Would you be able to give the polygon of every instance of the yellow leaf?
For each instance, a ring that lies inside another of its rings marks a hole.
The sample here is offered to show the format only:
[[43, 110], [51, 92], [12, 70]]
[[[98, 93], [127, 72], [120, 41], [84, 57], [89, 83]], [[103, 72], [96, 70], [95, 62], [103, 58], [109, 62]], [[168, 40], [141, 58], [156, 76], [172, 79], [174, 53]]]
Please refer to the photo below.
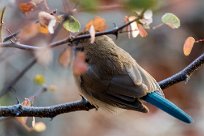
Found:
[[39, 74], [35, 75], [34, 79], [33, 79], [36, 84], [39, 85], [43, 85], [45, 82], [45, 78], [42, 74]]
[[185, 41], [184, 45], [183, 46], [183, 51], [185, 56], [191, 55], [190, 54], [191, 52], [195, 42], [195, 39], [192, 37], [188, 37]]
[[39, 122], [35, 123], [35, 125], [33, 122], [34, 125], [33, 128], [35, 131], [40, 132], [47, 130], [46, 129], [46, 125], [42, 122]]
[[40, 33], [47, 34], [49, 33], [48, 28], [48, 27], [49, 26], [45, 25], [38, 24], [38, 30]]

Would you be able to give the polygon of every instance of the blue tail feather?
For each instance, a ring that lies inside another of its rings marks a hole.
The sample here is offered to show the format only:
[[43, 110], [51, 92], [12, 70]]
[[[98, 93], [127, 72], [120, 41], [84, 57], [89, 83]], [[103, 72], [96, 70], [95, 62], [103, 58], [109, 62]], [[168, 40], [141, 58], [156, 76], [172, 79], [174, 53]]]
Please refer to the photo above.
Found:
[[181, 109], [171, 102], [156, 92], [151, 92], [153, 93], [150, 93], [143, 97], [143, 101], [144, 100], [149, 103], [155, 106], [171, 115], [178, 119], [187, 123], [191, 123], [192, 121], [192, 120], [191, 116], [190, 116]]

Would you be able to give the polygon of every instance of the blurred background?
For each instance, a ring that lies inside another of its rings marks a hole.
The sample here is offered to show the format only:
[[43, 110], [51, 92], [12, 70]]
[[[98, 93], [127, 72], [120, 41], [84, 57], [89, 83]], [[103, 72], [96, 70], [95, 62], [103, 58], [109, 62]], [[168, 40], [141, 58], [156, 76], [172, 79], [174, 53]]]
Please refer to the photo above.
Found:
[[[161, 111], [149, 105], [150, 110], [149, 114], [145, 114], [134, 111], [125, 111], [114, 115], [100, 110], [80, 111], [59, 115], [53, 119], [39, 118], [35, 120], [45, 122], [47, 129], [43, 132], [39, 133], [34, 131], [28, 131], [14, 118], [1, 119], [0, 124], [0, 136], [57, 136], [96, 136], [164, 136], [204, 136], [204, 84], [204, 69], [202, 68], [193, 74], [187, 83], [181, 82], [163, 90], [166, 97], [182, 108], [193, 117], [194, 121], [192, 124], [185, 124], [181, 122]], [[171, 12], [177, 15], [181, 21], [181, 28], [173, 30], [165, 25], [155, 30], [148, 30], [149, 35], [145, 38], [138, 37], [134, 39], [128, 39], [127, 33], [120, 34], [117, 40], [114, 36], [111, 36], [118, 45], [130, 53], [144, 69], [146, 69], [158, 82], [172, 75], [181, 70], [201, 54], [203, 53], [204, 47], [202, 43], [198, 44], [194, 47], [190, 56], [186, 57], [183, 53], [183, 43], [188, 36], [192, 36], [197, 39], [204, 38], [204, 0], [165, 0], [159, 1], [156, 7], [153, 11], [153, 24], [150, 26], [155, 26], [161, 23], [161, 17], [164, 13]], [[36, 74], [41, 74], [45, 76], [47, 85], [55, 85], [57, 89], [53, 92], [49, 91], [43, 93], [35, 99], [34, 106], [47, 106], [81, 99], [80, 94], [73, 78], [71, 68], [64, 69], [59, 65], [58, 60], [59, 54], [64, 50], [66, 46], [61, 46], [54, 49], [52, 62], [47, 66], [43, 66], [39, 64], [35, 64], [17, 83], [14, 87], [14, 90], [0, 98], [0, 105], [7, 105], [16, 104], [16, 97], [21, 101], [31, 96], [42, 87], [35, 85], [33, 79]], [[4, 88], [21, 70], [31, 62], [34, 56], [32, 52], [22, 50], [14, 48], [3, 48], [0, 54], [0, 89]], [[109, 30], [114, 27], [113, 22], [121, 26], [124, 22], [124, 17], [134, 13], [119, 7], [113, 9], [88, 12], [84, 10], [74, 13], [74, 17], [78, 19], [83, 29], [88, 21], [94, 18], [95, 16], [99, 16], [105, 19]], [[37, 13], [44, 8], [35, 9], [32, 13], [26, 14], [22, 13], [18, 7], [18, 3], [28, 1], [18, 0], [16, 6], [11, 6], [6, 9], [4, 22], [11, 32], [15, 32], [22, 28], [26, 23], [37, 19]], [[61, 1], [47, 0], [50, 9], [57, 9], [57, 11], [67, 11], [74, 7], [75, 3], [68, 0]], [[41, 44], [51, 36], [48, 35], [42, 35], [27, 42], [25, 44], [37, 45]], [[118, 4], [121, 1], [113, 0], [102, 0], [103, 6]], [[61, 39], [67, 35], [66, 31], [62, 29], [55, 40]], [[4, 37], [10, 34], [5, 30], [4, 31]], [[31, 119], [28, 119], [28, 126], [31, 126]]]

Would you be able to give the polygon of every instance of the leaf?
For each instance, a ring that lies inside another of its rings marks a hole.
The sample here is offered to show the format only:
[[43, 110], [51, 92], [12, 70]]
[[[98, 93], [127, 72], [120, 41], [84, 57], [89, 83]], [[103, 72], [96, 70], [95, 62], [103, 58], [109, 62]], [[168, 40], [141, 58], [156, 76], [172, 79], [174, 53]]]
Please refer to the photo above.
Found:
[[73, 65], [73, 74], [76, 75], [80, 75], [84, 73], [88, 70], [88, 66], [85, 62], [85, 57], [86, 57], [84, 52], [77, 52], [76, 57], [74, 60]]
[[89, 30], [89, 32], [91, 36], [91, 42], [89, 43], [93, 44], [95, 40], [95, 29], [93, 25], [92, 24]]
[[[26, 129], [30, 129], [29, 128], [26, 123], [28, 118], [29, 117], [16, 117], [17, 121], [23, 125]], [[23, 106], [32, 106], [32, 103], [30, 99], [26, 98], [25, 98], [23, 102], [20, 104]]]
[[29, 98], [25, 98], [23, 102], [20, 104], [23, 106], [32, 106], [32, 103], [30, 99]]
[[137, 24], [140, 36], [143, 37], [145, 37], [149, 34], [147, 32], [141, 24]]
[[38, 29], [37, 29], [40, 33], [44, 34], [48, 34], [49, 33], [48, 26], [44, 25], [38, 24]]
[[80, 25], [79, 21], [72, 16], [69, 16], [67, 20], [64, 21], [63, 26], [67, 31], [74, 32], [79, 32], [81, 26]]
[[26, 41], [34, 37], [38, 34], [39, 30], [38, 29], [38, 25], [35, 23], [31, 23], [29, 24], [24, 26], [20, 31], [17, 36], [17, 37], [19, 40], [20, 41]]
[[46, 125], [42, 122], [39, 122], [35, 123], [35, 125], [33, 127], [34, 130], [38, 132], [42, 132], [46, 130]]
[[35, 3], [31, 2], [26, 2], [28, 3], [21, 3], [19, 4], [19, 8], [23, 13], [27, 13], [31, 11], [36, 7]]
[[40, 32], [45, 34], [49, 33], [53, 34], [54, 32], [54, 26], [55, 26], [57, 21], [56, 20], [55, 16], [54, 16], [47, 12], [43, 11], [42, 11], [38, 13], [39, 25], [40, 23], [39, 28], [39, 30]]
[[96, 32], [101, 32], [106, 30], [107, 28], [106, 22], [105, 19], [102, 18], [98, 16], [95, 17], [95, 18], [91, 20], [86, 24], [85, 31], [89, 31], [92, 25], [94, 26]]
[[45, 82], [45, 78], [42, 74], [39, 74], [35, 75], [35, 76], [33, 80], [37, 85], [43, 85]]
[[[51, 49], [52, 48], [46, 47], [43, 48], [38, 50], [34, 50], [36, 51], [34, 52], [36, 59], [37, 57], [37, 62], [42, 65], [46, 66], [47, 65], [52, 61], [53, 57], [53, 53]], [[41, 43], [44, 44], [46, 43]]]
[[66, 68], [67, 68], [71, 61], [71, 59], [70, 59], [72, 51], [70, 47], [67, 47], [69, 48], [65, 48], [67, 49], [63, 51], [60, 55], [58, 59], [59, 64], [63, 67]]
[[[128, 37], [130, 40], [131, 36], [131, 28], [129, 24], [126, 28], [126, 30], [128, 33]], [[127, 23], [129, 22], [128, 16], [125, 16], [124, 20], [126, 24]]]
[[152, 10], [146, 10], [144, 13], [143, 17], [145, 18], [143, 19], [152, 19], [153, 14]]
[[[139, 32], [137, 24], [137, 22], [135, 21], [131, 23], [130, 26], [130, 32], [133, 38], [136, 38], [138, 36]], [[131, 16], [129, 17], [128, 18], [129, 23], [130, 22], [136, 19], [136, 17], [135, 16]]]
[[32, 127], [34, 127], [36, 124], [35, 117], [33, 117], [32, 123]]
[[54, 27], [56, 24], [56, 19], [51, 19], [49, 22], [48, 26], [48, 30], [50, 34], [53, 34], [54, 32]]
[[183, 51], [185, 56], [191, 55], [190, 54], [191, 52], [195, 42], [195, 39], [192, 37], [188, 37], [185, 41], [184, 45], [183, 46]]
[[180, 20], [177, 16], [172, 13], [166, 13], [162, 16], [161, 20], [163, 23], [167, 25], [173, 29], [181, 27], [180, 26]]
[[52, 84], [47, 87], [48, 90], [53, 92], [59, 89], [58, 88], [56, 85]]

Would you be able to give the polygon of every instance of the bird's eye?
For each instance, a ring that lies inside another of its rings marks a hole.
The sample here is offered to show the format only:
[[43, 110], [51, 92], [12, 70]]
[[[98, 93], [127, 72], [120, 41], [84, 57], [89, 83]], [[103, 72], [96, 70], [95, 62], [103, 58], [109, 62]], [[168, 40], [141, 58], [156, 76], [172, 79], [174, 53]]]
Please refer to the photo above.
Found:
[[88, 63], [89, 61], [88, 57], [87, 59], [86, 57], [85, 62]]
[[84, 51], [84, 47], [77, 47], [76, 50], [78, 51], [82, 51], [83, 52]]

